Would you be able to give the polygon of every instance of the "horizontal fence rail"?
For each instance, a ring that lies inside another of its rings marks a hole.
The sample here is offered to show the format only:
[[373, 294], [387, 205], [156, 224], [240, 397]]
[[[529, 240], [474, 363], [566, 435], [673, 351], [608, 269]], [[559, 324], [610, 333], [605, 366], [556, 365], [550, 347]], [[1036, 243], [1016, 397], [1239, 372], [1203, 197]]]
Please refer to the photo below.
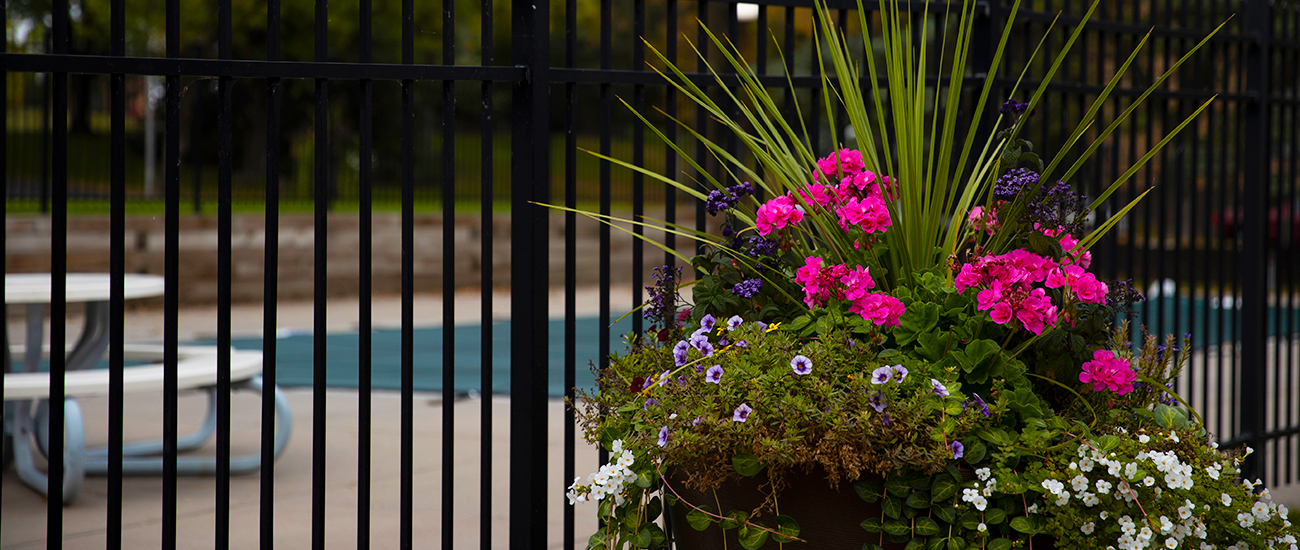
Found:
[[[63, 349], [70, 338], [65, 273], [106, 269], [110, 272], [104, 541], [107, 548], [184, 546], [186, 490], [211, 487], [214, 547], [425, 546], [436, 537], [443, 548], [585, 548], [596, 514], [567, 505], [563, 488], [609, 459], [581, 439], [569, 401], [620, 344], [620, 333], [645, 331], [638, 308], [650, 269], [677, 259], [570, 212], [552, 215], [535, 201], [719, 231], [698, 200], [587, 153], [613, 156], [679, 179], [706, 180], [676, 153], [687, 150], [713, 177], [727, 174], [702, 142], [677, 129], [668, 114], [741, 156], [738, 139], [664, 80], [661, 54], [720, 102], [741, 80], [707, 71], [726, 66], [699, 23], [731, 38], [794, 122], [798, 102], [814, 148], [823, 155], [853, 137], [826, 123], [811, 0], [490, 0], [431, 4], [273, 0], [251, 7], [220, 0], [213, 15], [167, 0], [159, 17], [131, 12], [121, 0], [92, 15], [56, 0], [53, 9], [6, 3], [7, 50], [0, 57], [6, 79], [0, 173], [4, 179], [6, 272], [50, 271], [54, 288], [48, 311], [50, 349]], [[1300, 3], [1145, 0], [1101, 4], [1029, 120], [1025, 136], [1038, 151], [1055, 152], [1140, 39], [1150, 41], [1081, 140], [1089, 142], [1138, 98], [1152, 81], [1221, 22], [1225, 28], [1138, 109], [1069, 183], [1093, 197], [1206, 100], [1212, 105], [1101, 207], [1100, 217], [1155, 189], [1092, 250], [1098, 278], [1129, 281], [1148, 298], [1130, 317], [1133, 335], [1190, 334], [1189, 365], [1174, 388], [1203, 414], [1210, 434], [1225, 446], [1252, 446], [1247, 475], [1277, 486], [1296, 482], [1300, 438], [1300, 90]], [[165, 361], [159, 486], [123, 476], [133, 398], [123, 382], [131, 319], [141, 311], [124, 297], [124, 279], [135, 270], [164, 275], [160, 336]], [[208, 335], [220, 353], [214, 387], [216, 470], [201, 484], [183, 476], [178, 369], [183, 293], [205, 283], [213, 288], [216, 317]], [[1054, 0], [1021, 7], [991, 98], [1004, 101], [1028, 64], [1020, 90], [1032, 90], [1088, 6], [1081, 0]], [[65, 407], [49, 411], [49, 495], [35, 536], [29, 510], [0, 509], [0, 542], [61, 548], [70, 531], [63, 502]], [[230, 466], [245, 402], [232, 400], [231, 349], [250, 330], [263, 357], [256, 446], [262, 458], [256, 483], [244, 484]], [[960, 93], [964, 128], [1011, 6], [1008, 0], [979, 1], [973, 64], [962, 81], [928, 75], [933, 93]], [[310, 385], [290, 396], [306, 459], [276, 463], [277, 386]], [[279, 297], [302, 285], [310, 296], [310, 343], [295, 349]], [[156, 534], [140, 535], [127, 509], [145, 486], [158, 491]], [[235, 288], [253, 265], [261, 328], [240, 326]], [[102, 267], [78, 244], [83, 220], [99, 220], [110, 241]], [[192, 256], [182, 221], [216, 228], [211, 248]], [[355, 345], [333, 348], [331, 332], [350, 307], [356, 309]], [[857, 1], [828, 1], [839, 24], [857, 33]], [[51, 355], [51, 403], [64, 403], [64, 356]], [[395, 308], [382, 304], [382, 265], [396, 262]], [[37, 502], [8, 492], [24, 490], [5, 472], [4, 505]], [[36, 258], [27, 256], [26, 226], [42, 226]], [[693, 243], [664, 234], [665, 245], [689, 255]], [[667, 143], [630, 114], [624, 104], [647, 115]], [[1053, 36], [1033, 63], [1028, 55], [1051, 26]], [[442, 297], [435, 311], [420, 310], [428, 290]], [[256, 222], [256, 239], [240, 239], [237, 227]], [[291, 363], [304, 363], [306, 383], [295, 381]], [[875, 50], [855, 41], [858, 57]], [[255, 499], [256, 515], [238, 515]], [[291, 223], [310, 215], [309, 230]]]

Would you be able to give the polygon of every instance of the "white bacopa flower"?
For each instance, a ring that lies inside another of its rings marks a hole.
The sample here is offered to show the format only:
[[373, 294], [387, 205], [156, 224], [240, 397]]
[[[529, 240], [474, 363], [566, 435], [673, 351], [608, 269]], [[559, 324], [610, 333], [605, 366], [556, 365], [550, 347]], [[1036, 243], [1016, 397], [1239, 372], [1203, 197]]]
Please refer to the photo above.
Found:
[[976, 509], [982, 512], [986, 510], [987, 505], [988, 501], [983, 497], [981, 496], [976, 499], [973, 503]]
[[1143, 480], [1143, 484], [1146, 486], [1150, 487], [1154, 485], [1156, 481], [1152, 476], [1146, 476]]
[[1090, 458], [1082, 458], [1078, 463], [1079, 469], [1084, 472], [1091, 472], [1095, 464], [1095, 462]]
[[1226, 493], [1221, 493], [1221, 501], [1224, 506], [1230, 506], [1232, 502], [1231, 496]]
[[1065, 506], [1069, 501], [1071, 495], [1069, 491], [1062, 490], [1058, 498], [1055, 503], [1058, 506]]
[[1251, 511], [1259, 521], [1267, 521], [1271, 515], [1268, 505], [1261, 501], [1257, 501], [1252, 507]]
[[1238, 522], [1242, 528], [1248, 528], [1252, 527], [1255, 521], [1255, 518], [1252, 514], [1243, 512], [1238, 514], [1237, 517]]
[[1086, 457], [1090, 449], [1087, 444], [1082, 444], [1077, 448], [1077, 453], [1080, 458]]
[[1093, 507], [1100, 503], [1100, 499], [1094, 494], [1090, 493], [1086, 493], [1079, 496], [1087, 507]]
[[1172, 521], [1166, 516], [1159, 516], [1160, 528], [1160, 532], [1163, 534], [1167, 534], [1171, 533], [1174, 529], [1174, 525]]
[[1138, 466], [1137, 462], [1126, 464], [1124, 471], [1124, 477], [1128, 479], [1133, 479], [1137, 474]]
[[1028, 514], [1034, 514], [1038, 512], [1038, 504], [1036, 503], [1031, 505], [1026, 509], [1026, 510]]
[[1140, 434], [1138, 437], [1139, 442], [1144, 444], [1148, 443], [1150, 439], [1149, 436], [1148, 436], [1144, 434]]
[[978, 524], [977, 529], [980, 533], [984, 533], [987, 532], [987, 528], [985, 523], [982, 522]]
[[1102, 479], [1098, 479], [1096, 483], [1096, 489], [1098, 493], [1103, 494], [1108, 494], [1113, 486], [1110, 482]]
[[1085, 523], [1081, 525], [1080, 529], [1083, 534], [1087, 535], [1091, 535], [1095, 528], [1095, 523], [1090, 521]]
[[1180, 442], [1180, 440], [1176, 432], [1177, 431], [1171, 430], [1170, 434], [1170, 438], [1176, 443]]
[[1103, 510], [1099, 512], [1099, 519], [1104, 520], [1108, 519], [1109, 515], [1108, 511], [1104, 510]]
[[1176, 538], [1170, 537], [1166, 539], [1165, 544], [1166, 547], [1171, 550], [1177, 547], [1177, 543]]
[[611, 447], [611, 453], [616, 455], [623, 453], [623, 442], [621, 439], [617, 439], [612, 442]]
[[1070, 480], [1072, 487], [1076, 492], [1081, 491], [1085, 489], [1089, 486], [1089, 480], [1081, 474], [1076, 476]]
[[1182, 506], [1177, 509], [1179, 518], [1185, 520], [1191, 517], [1191, 511], [1186, 506]]
[[988, 480], [991, 475], [991, 471], [990, 468], [984, 467], [975, 470], [975, 474], [980, 481], [984, 481]]
[[1111, 461], [1107, 464], [1108, 468], [1108, 475], [1119, 477], [1122, 465], [1119, 461]]
[[1053, 495], [1059, 495], [1064, 488], [1064, 484], [1057, 480], [1047, 479], [1040, 484]]

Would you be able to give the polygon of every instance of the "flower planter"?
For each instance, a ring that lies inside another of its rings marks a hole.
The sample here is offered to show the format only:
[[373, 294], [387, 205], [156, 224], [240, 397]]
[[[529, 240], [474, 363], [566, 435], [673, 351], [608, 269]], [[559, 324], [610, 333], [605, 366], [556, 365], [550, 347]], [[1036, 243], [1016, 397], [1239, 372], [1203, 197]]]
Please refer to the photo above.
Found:
[[[792, 517], [800, 527], [799, 537], [807, 543], [790, 543], [792, 548], [861, 550], [865, 543], [877, 544], [888, 550], [902, 550], [907, 543], [891, 543], [879, 534], [865, 531], [859, 524], [866, 518], [881, 517], [882, 511], [878, 503], [866, 503], [856, 493], [852, 485], [859, 480], [883, 484], [884, 478], [876, 474], [867, 473], [857, 480], [841, 482], [838, 488], [831, 488], [823, 470], [816, 466], [808, 472], [797, 470], [785, 474], [785, 486], [777, 500], [780, 514]], [[684, 500], [698, 506], [708, 506], [713, 512], [725, 515], [733, 510], [750, 512], [762, 505], [767, 497], [769, 479], [766, 468], [755, 476], [726, 481], [713, 491], [699, 491], [688, 487], [680, 470], [671, 471], [667, 480], [671, 485], [670, 495], [674, 492]], [[693, 529], [687, 521], [689, 506], [679, 503], [671, 509], [675, 547], [681, 550], [733, 550], [741, 548], [737, 529], [723, 530], [716, 522], [703, 531]], [[1056, 548], [1052, 537], [1040, 535], [1034, 537], [1025, 548], [1036, 550], [1050, 550]], [[756, 519], [770, 527], [774, 524], [775, 511], [769, 510]], [[770, 538], [761, 549], [777, 549], [782, 547]], [[963, 465], [962, 472], [968, 481], [975, 479], [974, 472]]]
[[[878, 534], [868, 533], [860, 527], [861, 520], [870, 517], [880, 517], [880, 504], [868, 504], [857, 495], [852, 485], [857, 480], [841, 482], [838, 488], [831, 488], [822, 469], [815, 468], [806, 473], [797, 469], [785, 474], [785, 485], [776, 503], [781, 514], [793, 517], [800, 527], [800, 538], [806, 540], [807, 544], [794, 543], [795, 547], [814, 548], [821, 550], [860, 550], [866, 542], [877, 543], [888, 549], [902, 549], [904, 545], [881, 541]], [[706, 492], [689, 489], [685, 483], [685, 476], [676, 471], [668, 477], [673, 490], [684, 500], [698, 506], [705, 505], [724, 516], [733, 509], [751, 512], [762, 504], [766, 498], [769, 480], [765, 469], [756, 476], [726, 481], [715, 490]], [[701, 531], [694, 530], [687, 521], [688, 506], [680, 503], [671, 509], [676, 547], [685, 550], [740, 549], [737, 529], [724, 530], [716, 523]], [[766, 511], [756, 519], [771, 527], [777, 514], [773, 511]], [[883, 484], [883, 477], [866, 473], [862, 479]], [[776, 549], [781, 546], [769, 538], [763, 549]]]

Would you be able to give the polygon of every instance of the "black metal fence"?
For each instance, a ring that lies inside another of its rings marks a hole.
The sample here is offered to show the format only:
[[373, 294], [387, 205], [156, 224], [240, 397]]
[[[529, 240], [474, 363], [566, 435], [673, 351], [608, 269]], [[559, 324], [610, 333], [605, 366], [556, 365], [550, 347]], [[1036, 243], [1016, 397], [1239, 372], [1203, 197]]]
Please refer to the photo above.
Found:
[[[7, 219], [47, 188], [53, 282], [51, 348], [63, 349], [66, 306], [60, 275], [66, 271], [68, 209], [76, 190], [76, 80], [91, 78], [106, 90], [88, 127], [108, 135], [105, 185], [112, 238], [110, 460], [119, 466], [108, 474], [107, 546], [122, 547], [123, 283], [126, 212], [137, 194], [138, 100], [162, 102], [159, 191], [166, 224], [165, 350], [171, 365], [177, 358], [178, 219], [211, 194], [220, 231], [217, 346], [230, 348], [231, 221], [238, 191], [265, 217], [265, 296], [277, 296], [278, 215], [298, 198], [316, 214], [311, 546], [326, 546], [326, 328], [327, 264], [326, 213], [338, 200], [356, 200], [359, 221], [359, 416], [356, 529], [358, 548], [371, 545], [371, 494], [372, 212], [388, 200], [402, 219], [400, 528], [399, 547], [413, 547], [414, 453], [414, 254], [439, 243], [415, 243], [413, 221], [418, 202], [434, 198], [447, 219], [469, 200], [484, 220], [483, 258], [493, 254], [492, 215], [507, 208], [512, 217], [509, 450], [492, 448], [491, 369], [483, 369], [479, 482], [471, 487], [454, 485], [454, 407], [442, 410], [441, 547], [452, 548], [456, 494], [479, 492], [481, 547], [541, 548], [549, 545], [548, 511], [565, 505], [562, 488], [574, 477], [578, 444], [570, 412], [556, 435], [546, 407], [549, 370], [562, 367], [566, 388], [575, 386], [575, 370], [611, 352], [609, 336], [600, 339], [599, 357], [578, 357], [575, 348], [577, 247], [574, 214], [567, 215], [562, 246], [552, 246], [548, 214], [530, 200], [590, 206], [608, 214], [618, 205], [641, 217], [652, 194], [665, 219], [679, 219], [678, 195], [577, 151], [581, 147], [616, 154], [675, 174], [687, 166], [618, 108], [619, 97], [640, 109], [657, 105], [737, 149], [701, 109], [692, 108], [648, 69], [644, 36], [702, 86], [715, 86], [683, 39], [706, 43], [693, 18], [733, 36], [775, 90], [785, 86], [784, 70], [793, 71], [796, 93], [775, 92], [786, 105], [806, 101], [805, 113], [821, 113], [810, 0], [767, 0], [754, 9], [736, 2], [659, 0], [444, 2], [434, 11], [407, 0], [396, 6], [314, 4], [314, 25], [281, 18], [290, 5], [305, 11], [306, 2], [267, 1], [259, 49], [235, 52], [231, 0], [219, 0], [206, 59], [182, 46], [182, 0], [166, 0], [161, 57], [128, 45], [126, 0], [78, 5], [108, 21], [104, 51], [71, 52], [69, 31], [86, 23], [70, 18], [68, 0], [55, 0], [49, 18], [49, 53], [4, 53], [0, 59], [6, 77], [3, 158]], [[1095, 195], [1204, 100], [1217, 95], [1214, 104], [1110, 201], [1120, 205], [1153, 185], [1156, 191], [1094, 250], [1100, 277], [1129, 278], [1150, 297], [1139, 317], [1155, 332], [1192, 333], [1192, 367], [1179, 382], [1221, 442], [1258, 448], [1248, 471], [1272, 484], [1294, 483], [1300, 411], [1293, 396], [1300, 381], [1300, 135], [1300, 5], [1286, 1], [1151, 0], [1103, 4], [1045, 96], [1027, 136], [1039, 151], [1055, 151], [1127, 53], [1149, 32], [1150, 42], [1085, 139], [1116, 117], [1159, 74], [1221, 21], [1226, 28], [1147, 101], [1073, 181]], [[1052, 21], [1063, 38], [1087, 7], [1083, 1], [1053, 0], [1022, 9], [995, 98], [1003, 99], [1037, 40]], [[636, 244], [632, 266], [610, 265], [610, 228], [601, 231], [599, 320], [641, 302], [641, 266], [671, 260]], [[169, 370], [164, 408], [165, 443], [161, 528], [164, 548], [177, 546], [176, 372]], [[50, 421], [48, 547], [60, 548], [64, 514], [57, 492], [63, 469], [62, 409], [53, 407]], [[962, 90], [979, 80], [1010, 7], [1000, 0], [980, 3], [975, 61]], [[268, 460], [261, 472], [259, 541], [267, 549], [280, 522], [304, 520], [274, 516], [276, 468]], [[561, 253], [565, 258], [563, 335], [549, 334], [547, 292], [554, 282], [540, 266]], [[230, 547], [230, 471], [216, 471], [216, 547]], [[218, 380], [218, 464], [230, 454], [229, 356]], [[335, 11], [356, 16], [355, 50], [330, 49]], [[509, 485], [509, 535], [493, 529], [493, 486]], [[454, 338], [444, 332], [443, 402], [454, 402]], [[812, 115], [806, 121], [819, 151], [848, 136]], [[456, 289], [453, 231], [442, 240], [444, 296]], [[265, 382], [276, 384], [276, 337], [268, 327], [264, 335]], [[564, 508], [560, 537], [566, 549], [583, 543], [571, 508]], [[271, 455], [275, 409], [268, 398], [262, 408], [262, 453]], [[549, 474], [546, 458], [550, 439], [563, 439], [562, 477]], [[48, 127], [50, 162], [34, 162], [31, 133]], [[54, 353], [50, 400], [63, 401], [65, 361]], [[612, 272], [631, 269], [633, 294], [611, 296]], [[6, 29], [39, 14], [11, 1], [6, 8]], [[664, 125], [668, 138], [705, 159], [704, 147]], [[856, 26], [855, 2], [834, 0], [842, 24]], [[286, 41], [307, 42], [310, 28], [312, 49], [298, 58], [285, 57]], [[482, 361], [492, 363], [492, 323], [482, 324]], [[509, 474], [492, 471], [491, 455], [510, 453]], [[263, 327], [278, 325], [273, 297], [264, 306]], [[563, 350], [563, 366], [548, 364], [544, 350]], [[493, 266], [485, 263], [480, 288], [493, 288]], [[48, 100], [18, 99], [48, 84]], [[699, 230], [708, 229], [702, 203], [692, 213]], [[1050, 59], [1064, 39], [1048, 39], [1044, 57]], [[490, 317], [493, 293], [483, 291], [480, 307]], [[442, 312], [444, 326], [455, 325], [450, 299]], [[1028, 69], [1031, 83], [1045, 68], [1041, 59]], [[49, 187], [32, 182], [47, 165]], [[468, 9], [477, 17], [478, 29], [462, 23]], [[476, 46], [478, 59], [457, 51]]]

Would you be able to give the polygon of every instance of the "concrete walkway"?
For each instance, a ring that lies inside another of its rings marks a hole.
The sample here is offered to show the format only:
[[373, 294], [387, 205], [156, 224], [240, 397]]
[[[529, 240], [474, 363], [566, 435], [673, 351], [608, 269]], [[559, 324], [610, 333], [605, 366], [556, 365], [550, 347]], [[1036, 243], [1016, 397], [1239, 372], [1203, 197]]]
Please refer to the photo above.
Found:
[[[354, 548], [356, 544], [359, 410], [357, 391], [329, 390], [326, 408], [326, 519], [328, 548]], [[310, 547], [313, 412], [311, 389], [286, 390], [294, 415], [294, 433], [287, 450], [274, 467], [275, 536], [278, 549]], [[373, 548], [392, 548], [398, 545], [400, 477], [400, 394], [393, 392], [372, 393], [371, 500], [369, 509]], [[417, 541], [441, 540], [442, 451], [442, 417], [445, 407], [440, 394], [415, 394], [414, 457], [414, 536]], [[455, 417], [453, 541], [456, 548], [479, 548], [483, 401], [467, 398], [453, 404]], [[46, 544], [46, 501], [21, 485], [11, 468], [0, 476], [0, 549], [43, 548]], [[123, 540], [124, 548], [158, 548], [161, 542], [161, 477], [135, 477], [124, 479]], [[506, 548], [508, 541], [509, 397], [491, 399], [491, 442], [492, 548]], [[106, 544], [107, 478], [89, 477], [75, 502], [64, 509], [64, 549], [99, 549]], [[212, 549], [215, 529], [215, 480], [211, 478], [179, 478], [178, 485], [179, 548]], [[257, 548], [259, 538], [260, 478], [258, 474], [231, 478], [231, 548]], [[562, 548], [563, 489], [573, 480], [563, 474], [564, 403], [553, 399], [548, 406], [549, 434], [548, 481], [556, 490], [548, 528], [550, 548]], [[127, 442], [162, 438], [162, 393], [135, 395], [125, 403], [125, 435]], [[260, 400], [254, 393], [236, 393], [232, 399], [232, 454], [256, 453], [260, 434]], [[216, 307], [182, 309], [178, 322], [181, 341], [215, 337]], [[164, 317], [159, 309], [128, 309], [127, 341], [160, 341]], [[107, 443], [107, 398], [80, 400], [87, 423], [87, 445], [100, 446]], [[314, 317], [311, 302], [291, 302], [278, 304], [278, 331], [311, 331]], [[329, 300], [327, 318], [328, 331], [349, 331], [358, 328], [357, 298]], [[261, 304], [237, 304], [232, 310], [232, 331], [236, 337], [261, 335]], [[207, 401], [201, 392], [183, 393], [179, 400], [180, 433], [186, 433], [199, 425]], [[400, 296], [375, 296], [372, 307], [375, 328], [400, 326]], [[415, 296], [415, 325], [425, 327], [441, 325], [442, 297], [425, 294]], [[455, 319], [458, 324], [481, 322], [481, 295], [475, 290], [455, 295]], [[595, 449], [582, 442], [579, 434], [576, 472], [582, 476], [597, 469]], [[582, 288], [576, 294], [579, 316], [598, 315], [598, 289]], [[579, 548], [595, 528], [594, 507], [588, 504], [577, 509]], [[509, 293], [496, 291], [492, 318], [508, 318]], [[612, 290], [615, 311], [631, 304], [630, 287]], [[564, 316], [563, 289], [550, 295], [551, 317]], [[11, 339], [18, 342], [25, 329], [21, 317], [8, 320]], [[75, 313], [68, 318], [69, 341], [78, 335], [82, 319]], [[212, 443], [194, 455], [214, 456]]]

